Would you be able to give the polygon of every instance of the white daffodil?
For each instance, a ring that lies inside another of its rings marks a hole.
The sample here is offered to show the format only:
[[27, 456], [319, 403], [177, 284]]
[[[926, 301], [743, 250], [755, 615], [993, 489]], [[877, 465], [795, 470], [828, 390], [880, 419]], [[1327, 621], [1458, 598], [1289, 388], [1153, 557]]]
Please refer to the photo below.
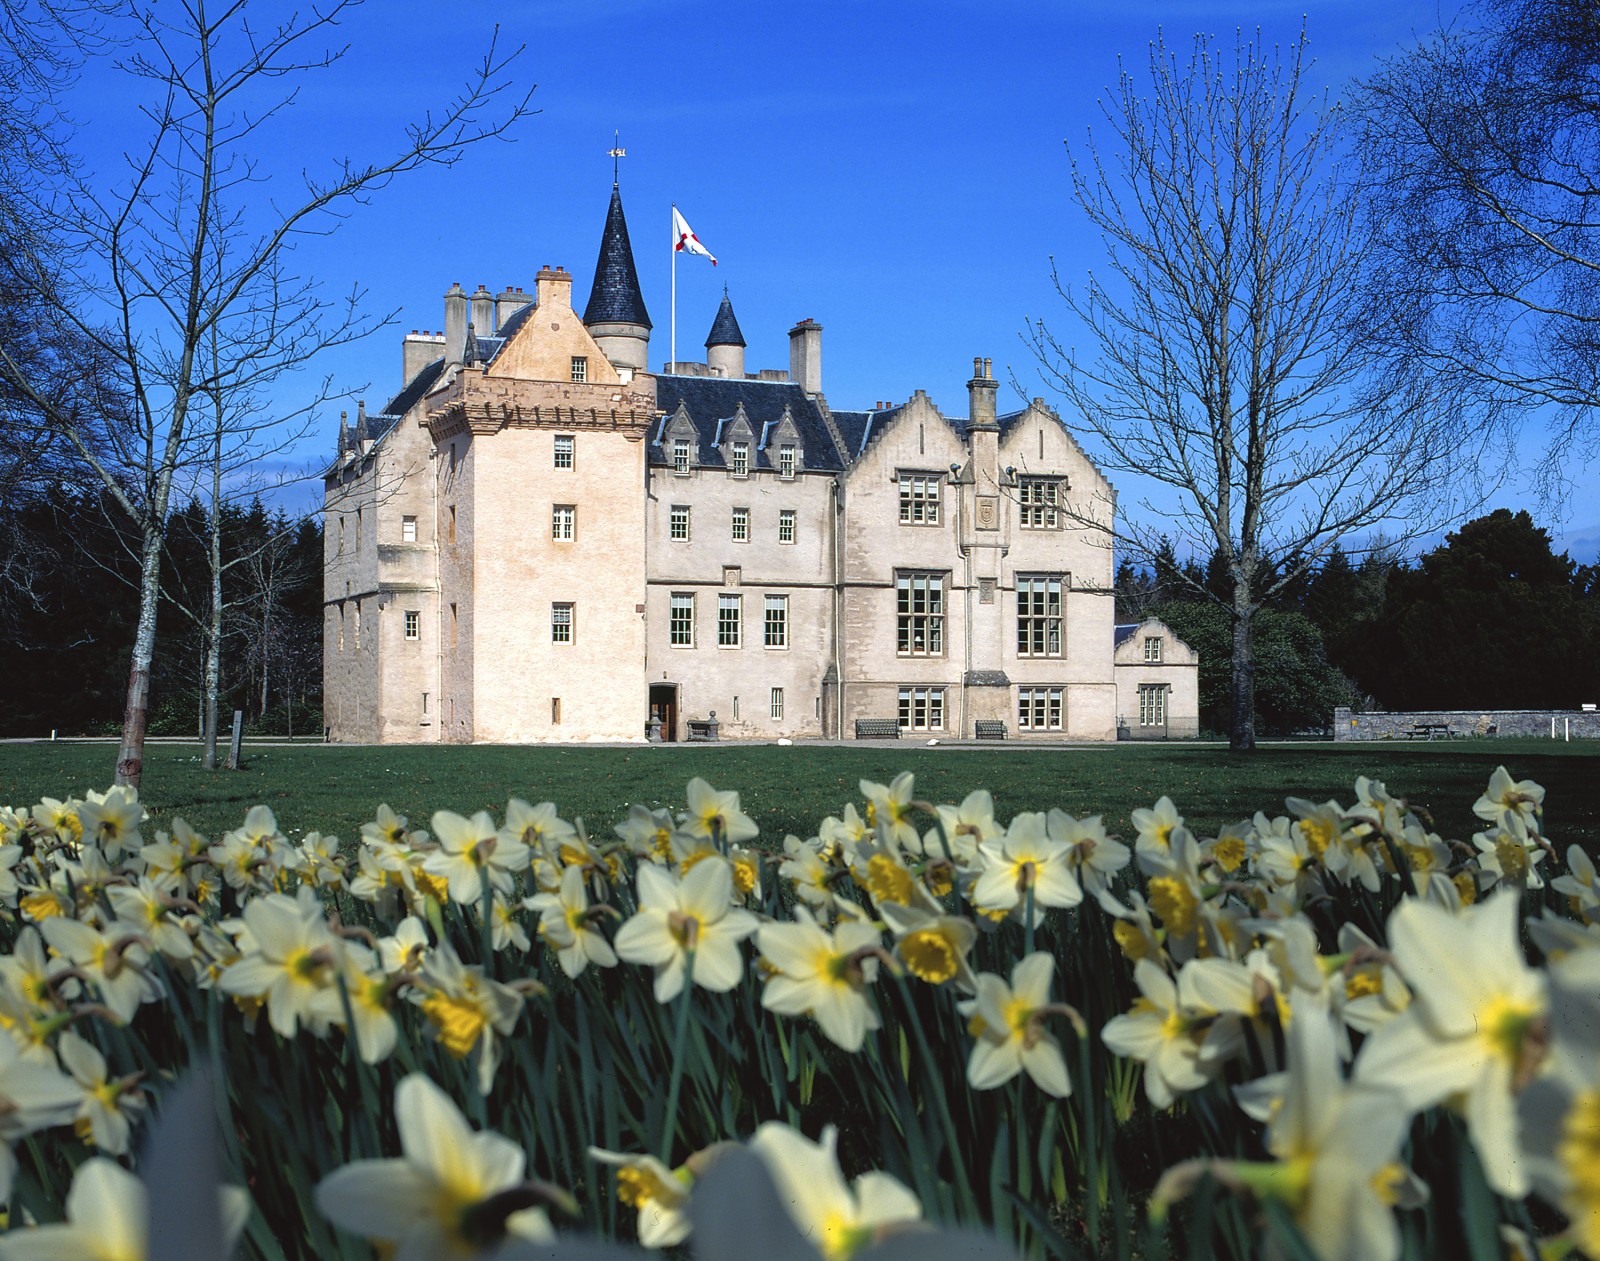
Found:
[[1540, 889], [1546, 883], [1536, 867], [1544, 860], [1545, 853], [1535, 835], [1530, 833], [1521, 815], [1508, 809], [1500, 817], [1495, 828], [1475, 834], [1472, 839], [1478, 851], [1477, 860], [1480, 871], [1478, 883], [1480, 888], [1487, 889], [1499, 884], [1520, 889]]
[[1025, 914], [1031, 892], [1035, 921], [1046, 907], [1069, 908], [1081, 903], [1084, 893], [1073, 870], [1071, 846], [1049, 835], [1044, 813], [1026, 812], [1015, 817], [1001, 840], [985, 842], [978, 847], [983, 867], [971, 891], [972, 904], [986, 911]]
[[147, 939], [121, 925], [114, 925], [111, 933], [103, 932], [80, 921], [62, 916], [47, 918], [39, 928], [50, 947], [65, 958], [96, 987], [102, 1002], [124, 1022], [131, 1021], [141, 1003], [159, 1000], [162, 993], [159, 984], [144, 970], [148, 962]]
[[958, 1010], [969, 1019], [969, 1030], [976, 1039], [967, 1070], [968, 1083], [980, 1090], [996, 1088], [1025, 1070], [1035, 1083], [1048, 1094], [1061, 1098], [1071, 1094], [1071, 1083], [1059, 1042], [1043, 1027], [1046, 1017], [1067, 1011], [1051, 1004], [1049, 990], [1055, 962], [1047, 952], [1034, 952], [1013, 967], [1010, 984], [992, 973], [978, 974], [976, 998], [958, 1003]]
[[397, 925], [393, 935], [379, 939], [378, 945], [380, 962], [385, 974], [414, 973], [421, 965], [430, 945], [425, 924], [415, 916], [407, 916]]
[[1130, 864], [1131, 852], [1127, 846], [1108, 836], [1099, 815], [1079, 819], [1053, 807], [1046, 815], [1047, 835], [1069, 846], [1066, 860], [1085, 893], [1098, 899], [1101, 895], [1109, 892], [1113, 879]]
[[916, 854], [921, 852], [921, 839], [913, 822], [914, 776], [909, 772], [901, 772], [888, 786], [864, 779], [859, 780], [859, 788], [866, 801], [866, 819], [868, 826], [874, 829], [882, 842], [894, 850]]
[[74, 1081], [57, 1070], [55, 1066], [26, 1058], [12, 1036], [0, 1034], [0, 1201], [9, 1201], [17, 1167], [11, 1146], [16, 1140], [43, 1129], [70, 1123], [81, 1099], [81, 1091]]
[[1583, 1254], [1600, 1258], [1600, 951], [1590, 950], [1568, 956], [1551, 969], [1551, 1049], [1545, 1072], [1518, 1099], [1531, 1178], [1538, 1195], [1557, 1207], [1570, 1219], [1572, 1237]]
[[1580, 845], [1574, 844], [1568, 848], [1567, 857], [1568, 873], [1550, 881], [1551, 888], [1568, 897], [1575, 899], [1580, 913], [1593, 917], [1600, 911], [1600, 878], [1594, 861]]
[[1359, 927], [1348, 923], [1340, 927], [1338, 944], [1345, 961], [1330, 979], [1330, 994], [1333, 1008], [1353, 1031], [1368, 1034], [1403, 1012], [1411, 1003], [1411, 993], [1390, 959]]
[[1113, 1053], [1144, 1063], [1144, 1088], [1151, 1104], [1162, 1111], [1170, 1107], [1177, 1095], [1203, 1087], [1228, 1058], [1233, 1047], [1215, 1047], [1202, 1064], [1201, 1050], [1215, 1018], [1195, 1003], [1181, 974], [1177, 984], [1156, 964], [1145, 958], [1135, 963], [1134, 978], [1141, 994], [1130, 1013], [1111, 1019], [1102, 1030], [1102, 1041]]
[[976, 993], [977, 979], [967, 959], [978, 936], [972, 920], [946, 914], [938, 904], [930, 901], [926, 904], [898, 905], [885, 903], [879, 906], [879, 913], [895, 938], [895, 955], [913, 975], [930, 984], [938, 985], [952, 980], [967, 993]]
[[508, 802], [504, 825], [500, 830], [501, 839], [522, 844], [530, 851], [539, 851], [551, 862], [560, 864], [564, 862], [561, 856], [562, 847], [577, 838], [577, 831], [573, 824], [560, 817], [557, 807], [552, 802], [542, 802], [535, 806], [520, 799], [512, 798]]
[[137, 788], [118, 784], [103, 794], [91, 791], [77, 812], [85, 836], [98, 844], [108, 860], [115, 862], [126, 852], [137, 852], [144, 842], [140, 830], [147, 817], [146, 809], [139, 803]]
[[1168, 796], [1162, 796], [1150, 809], [1141, 808], [1131, 811], [1130, 820], [1136, 831], [1135, 850], [1140, 868], [1148, 874], [1154, 869], [1165, 868], [1174, 837], [1179, 833], [1187, 833], [1183, 819]]
[[525, 1003], [520, 993], [483, 975], [482, 968], [464, 965], [449, 942], [441, 940], [428, 954], [417, 977], [417, 1000], [440, 1044], [455, 1058], [464, 1059], [476, 1047], [479, 1051], [477, 1063], [479, 1089], [486, 1095], [491, 1091], [501, 1049], [497, 1040], [510, 1035]]
[[317, 999], [336, 984], [342, 941], [330, 929], [320, 901], [309, 889], [302, 888], [296, 898], [277, 893], [259, 897], [246, 904], [242, 916], [245, 933], [240, 939], [242, 957], [228, 967], [217, 981], [219, 988], [235, 997], [265, 1000], [273, 1029], [283, 1038], [292, 1038], [301, 1022], [319, 1037], [328, 1028], [327, 1009]]
[[368, 1064], [378, 1064], [393, 1054], [398, 1038], [398, 1028], [392, 1012], [395, 986], [388, 974], [384, 972], [377, 953], [357, 942], [345, 942], [336, 982], [321, 993], [317, 1001], [318, 1014], [325, 1023], [345, 1027], [347, 1035], [355, 1038], [359, 1055]]
[[758, 922], [753, 915], [732, 905], [733, 879], [729, 863], [713, 854], [695, 865], [681, 880], [663, 868], [642, 864], [637, 873], [639, 911], [619, 929], [614, 944], [615, 953], [623, 960], [655, 967], [654, 995], [659, 1003], [671, 1002], [682, 990], [691, 953], [693, 957], [693, 983], [718, 993], [734, 989], [744, 971], [738, 944], [757, 930]]
[[96, 1147], [112, 1155], [126, 1155], [129, 1149], [132, 1117], [145, 1109], [145, 1098], [136, 1086], [137, 1076], [115, 1079], [109, 1078], [105, 1058], [97, 1048], [71, 1030], [63, 1032], [57, 1044], [57, 1051], [62, 1065], [71, 1075], [81, 1092], [73, 1126], [80, 1137], [91, 1140]]
[[969, 793], [958, 807], [942, 803], [935, 808], [944, 833], [942, 842], [937, 829], [930, 829], [923, 837], [923, 851], [929, 858], [945, 858], [964, 866], [974, 862], [979, 844], [997, 840], [1004, 835], [1005, 828], [995, 819], [993, 798], [989, 791], [980, 789]]
[[157, 884], [147, 877], [139, 877], [134, 883], [108, 886], [106, 895], [119, 921], [133, 931], [147, 935], [165, 958], [175, 964], [186, 964], [194, 955], [193, 942], [183, 925], [174, 915], [169, 895]]
[[637, 1211], [637, 1233], [640, 1244], [651, 1249], [669, 1248], [683, 1241], [690, 1233], [688, 1206], [693, 1177], [688, 1168], [669, 1169], [662, 1161], [647, 1155], [629, 1155], [592, 1147], [587, 1151], [591, 1159], [616, 1167], [616, 1192], [619, 1200]]
[[881, 1027], [878, 1016], [866, 997], [866, 988], [877, 979], [878, 960], [865, 954], [880, 945], [880, 930], [867, 923], [842, 923], [832, 934], [820, 926], [805, 907], [796, 907], [794, 923], [765, 923], [756, 930], [756, 945], [770, 974], [762, 993], [762, 1006], [781, 1015], [811, 1015], [827, 1038], [848, 1052], [860, 1050], [867, 1032]]
[[1514, 781], [1504, 766], [1498, 766], [1491, 776], [1486, 791], [1473, 805], [1473, 814], [1489, 823], [1496, 823], [1507, 810], [1515, 813], [1527, 827], [1537, 831], [1545, 795], [1545, 789], [1531, 780]]
[[818, 1249], [826, 1261], [847, 1261], [872, 1243], [896, 1231], [917, 1227], [922, 1218], [922, 1206], [910, 1190], [890, 1175], [874, 1170], [847, 1184], [837, 1162], [837, 1130], [830, 1125], [823, 1130], [820, 1142], [812, 1142], [782, 1123], [768, 1122], [759, 1127], [748, 1145], [766, 1167], [798, 1231]]
[[690, 836], [703, 840], [719, 839], [722, 845], [737, 844], [755, 839], [759, 834], [759, 827], [741, 810], [740, 797], [736, 791], [717, 791], [703, 779], [696, 777], [689, 782], [686, 791], [688, 810], [682, 817], [683, 828]]
[[796, 895], [824, 919], [831, 917], [838, 900], [832, 886], [839, 872], [823, 855], [820, 839], [803, 840], [791, 834], [784, 841], [784, 859], [778, 869], [779, 878], [790, 881]]
[[524, 900], [524, 905], [540, 914], [537, 933], [556, 954], [560, 968], [569, 977], [579, 976], [591, 963], [599, 967], [613, 967], [618, 963], [617, 956], [610, 944], [594, 927], [583, 871], [579, 866], [564, 868], [558, 892], [538, 894]]
[[1463, 1099], [1469, 1129], [1491, 1188], [1517, 1198], [1529, 1189], [1516, 1129], [1513, 1092], [1531, 1070], [1529, 1060], [1547, 1010], [1543, 975], [1526, 966], [1518, 939], [1519, 898], [1505, 891], [1454, 915], [1425, 901], [1406, 898], [1391, 915], [1388, 928], [1392, 956], [1414, 995], [1405, 1013], [1374, 1030], [1356, 1060], [1356, 1078], [1360, 1083], [1395, 1090], [1413, 1111], [1456, 1097]]
[[501, 837], [489, 813], [480, 810], [470, 820], [449, 811], [438, 811], [432, 817], [432, 828], [440, 848], [427, 856], [422, 865], [428, 873], [447, 882], [451, 900], [457, 903], [475, 904], [482, 897], [482, 880], [486, 875], [499, 895], [511, 892], [513, 876], [527, 867], [530, 857], [528, 847], [519, 840]]
[[334, 1171], [319, 1183], [314, 1194], [319, 1210], [338, 1227], [362, 1237], [394, 1245], [394, 1261], [426, 1261], [486, 1254], [507, 1237], [549, 1242], [554, 1236], [544, 1209], [537, 1208], [524, 1180], [525, 1153], [498, 1133], [473, 1131], [447, 1095], [425, 1076], [413, 1073], [398, 1084], [395, 1095], [395, 1112], [402, 1153], [400, 1158], [359, 1160]]
[[[65, 1202], [66, 1223], [17, 1230], [0, 1237], [0, 1261], [135, 1261], [146, 1261], [149, 1219], [146, 1187], [137, 1177], [106, 1157], [92, 1157], [77, 1168]], [[224, 1241], [229, 1253], [243, 1229], [250, 1211], [250, 1200], [243, 1188], [218, 1187]]]

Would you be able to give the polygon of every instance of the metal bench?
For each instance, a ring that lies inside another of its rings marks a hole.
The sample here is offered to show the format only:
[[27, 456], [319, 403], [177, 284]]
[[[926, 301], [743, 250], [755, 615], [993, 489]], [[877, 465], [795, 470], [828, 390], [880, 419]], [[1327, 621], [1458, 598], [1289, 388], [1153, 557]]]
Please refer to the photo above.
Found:
[[899, 739], [901, 733], [898, 719], [860, 718], [855, 721], [855, 739]]
[[974, 737], [978, 740], [1005, 740], [1007, 736], [1007, 727], [1005, 721], [995, 720], [976, 720], [974, 724]]

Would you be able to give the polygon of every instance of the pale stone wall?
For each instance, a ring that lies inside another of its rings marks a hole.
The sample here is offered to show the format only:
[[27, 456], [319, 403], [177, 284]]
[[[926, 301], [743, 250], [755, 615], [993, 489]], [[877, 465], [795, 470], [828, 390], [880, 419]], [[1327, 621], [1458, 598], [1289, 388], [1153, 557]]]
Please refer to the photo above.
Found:
[[377, 739], [379, 708], [377, 498], [378, 470], [382, 447], [363, 450], [349, 453], [325, 483], [324, 530], [325, 563], [324, 574], [324, 721], [333, 739], [367, 743]]
[[1554, 729], [1555, 739], [1600, 739], [1600, 713], [1593, 710], [1467, 710], [1355, 713], [1344, 706], [1334, 710], [1333, 730], [1336, 741], [1354, 741], [1419, 738], [1414, 734], [1419, 726], [1444, 725], [1450, 729], [1446, 737], [1489, 736], [1526, 736], [1550, 738]]
[[439, 540], [441, 675], [440, 740], [464, 744], [474, 739], [475, 587], [476, 580], [474, 480], [478, 454], [476, 440], [463, 428], [437, 441], [435, 465], [438, 512], [435, 529]]
[[[724, 468], [697, 468], [684, 475], [660, 468], [651, 470], [649, 494], [645, 504], [648, 547], [647, 647], [646, 676], [651, 683], [677, 685], [677, 730], [667, 737], [683, 739], [687, 719], [705, 719], [715, 710], [722, 739], [822, 736], [820, 702], [822, 679], [833, 657], [833, 476], [802, 473], [787, 481], [772, 471], [757, 468], [741, 479]], [[669, 630], [672, 594], [694, 595], [694, 647], [672, 646]], [[718, 608], [721, 594], [742, 596], [742, 634], [739, 648], [718, 646]], [[788, 597], [787, 648], [765, 646], [765, 599], [768, 594]], [[690, 507], [690, 539], [671, 539], [670, 519], [673, 506]], [[785, 509], [796, 514], [795, 542], [779, 542], [779, 513]], [[733, 513], [738, 507], [749, 510], [748, 542], [733, 540]], [[782, 716], [772, 717], [772, 691], [782, 690]]]
[[[1198, 654], [1176, 635], [1162, 620], [1148, 618], [1115, 650], [1117, 724], [1125, 739], [1195, 738], [1199, 730], [1198, 699]], [[1167, 723], [1163, 726], [1142, 726], [1140, 720], [1139, 687], [1154, 684], [1167, 686]], [[1145, 660], [1147, 638], [1161, 639], [1160, 662]]]

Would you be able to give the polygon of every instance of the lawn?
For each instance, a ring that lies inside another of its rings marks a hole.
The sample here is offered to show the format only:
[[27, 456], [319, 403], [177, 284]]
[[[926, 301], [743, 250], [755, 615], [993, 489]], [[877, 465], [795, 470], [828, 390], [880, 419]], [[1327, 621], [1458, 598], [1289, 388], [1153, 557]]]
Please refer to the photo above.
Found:
[[[888, 782], [899, 770], [915, 771], [919, 798], [956, 802], [975, 787], [992, 790], [1000, 817], [1057, 806], [1076, 815], [1102, 814], [1111, 831], [1130, 836], [1129, 813], [1167, 793], [1202, 836], [1259, 810], [1282, 814], [1285, 795], [1353, 802], [1355, 777], [1366, 773], [1433, 816], [1435, 829], [1450, 839], [1466, 839], [1478, 828], [1470, 809], [1497, 764], [1547, 787], [1546, 831], [1560, 844], [1575, 840], [1600, 851], [1600, 744], [1507, 739], [1433, 744], [1269, 745], [1247, 758], [1213, 747], [1130, 745], [1068, 749], [739, 745], [614, 748], [500, 746], [446, 747], [246, 747], [246, 768], [237, 772], [205, 772], [193, 745], [154, 745], [148, 751], [143, 798], [161, 823], [176, 813], [211, 837], [239, 824], [250, 804], [267, 803], [290, 836], [314, 829], [349, 839], [383, 802], [423, 827], [435, 809], [503, 814], [508, 798], [555, 802], [565, 817], [579, 816], [601, 837], [626, 815], [628, 805], [682, 806], [686, 781], [696, 775], [741, 793], [744, 807], [774, 846], [789, 832], [812, 836], [820, 819], [858, 797], [859, 778]], [[0, 805], [16, 806], [108, 786], [115, 755], [113, 744], [0, 744]]]

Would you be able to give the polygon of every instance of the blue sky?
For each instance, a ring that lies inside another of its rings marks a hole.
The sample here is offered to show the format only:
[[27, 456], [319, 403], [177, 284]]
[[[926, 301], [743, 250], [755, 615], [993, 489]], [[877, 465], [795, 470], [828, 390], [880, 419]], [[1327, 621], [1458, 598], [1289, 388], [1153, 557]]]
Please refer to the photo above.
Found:
[[[262, 138], [262, 169], [291, 182], [301, 167], [388, 151], [408, 121], [447, 98], [487, 47], [499, 9], [502, 48], [526, 44], [515, 71], [539, 110], [503, 142], [471, 150], [457, 166], [396, 180], [330, 238], [301, 242], [298, 266], [324, 281], [330, 299], [360, 284], [374, 312], [398, 312], [393, 328], [314, 364], [378, 405], [399, 386], [401, 332], [442, 326], [442, 294], [450, 284], [531, 287], [543, 263], [574, 271], [576, 302], [586, 299], [610, 186], [612, 129], [627, 150], [620, 179], [641, 278], [653, 322], [652, 367], [668, 357], [670, 204], [675, 201], [721, 266], [684, 258], [678, 269], [678, 356], [703, 358], [703, 341], [726, 283], [748, 343], [748, 367], [787, 367], [787, 328], [805, 316], [824, 325], [823, 388], [835, 407], [863, 407], [925, 389], [944, 410], [961, 414], [973, 355], [993, 357], [997, 376], [1017, 376], [1026, 394], [1045, 393], [1021, 338], [1028, 318], [1043, 316], [1065, 331], [1069, 320], [1050, 282], [1051, 260], [1069, 280], [1100, 262], [1100, 248], [1072, 207], [1065, 139], [1081, 142], [1122, 56], [1138, 70], [1159, 27], [1180, 48], [1197, 32], [1290, 43], [1305, 22], [1315, 59], [1311, 81], [1333, 93], [1456, 7], [1423, 0], [1322, 0], [1307, 4], [1184, 2], [975, 3], [969, 0], [791, 5], [576, 0], [485, 6], [375, 0], [343, 23], [351, 51], [335, 69], [306, 79], [296, 103]], [[96, 65], [79, 82], [71, 101], [92, 166], [110, 173], [136, 127], [126, 79]], [[336, 411], [322, 424], [320, 447], [331, 447]], [[1600, 525], [1564, 523], [1600, 542]]]

